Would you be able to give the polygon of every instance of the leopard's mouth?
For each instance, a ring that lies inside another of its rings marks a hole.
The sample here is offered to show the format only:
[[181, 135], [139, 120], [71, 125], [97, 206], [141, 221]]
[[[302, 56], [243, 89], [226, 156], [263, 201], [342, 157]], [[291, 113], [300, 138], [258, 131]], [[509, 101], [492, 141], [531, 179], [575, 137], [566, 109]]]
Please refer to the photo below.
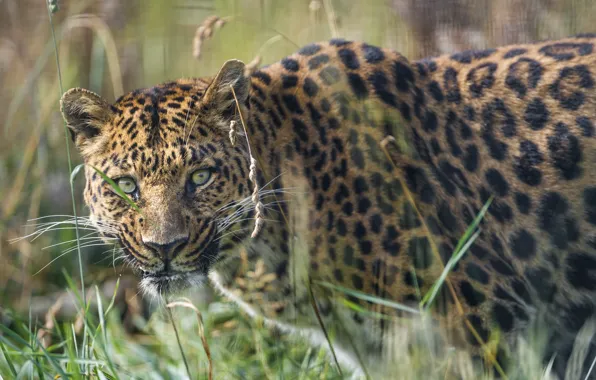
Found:
[[181, 292], [192, 287], [202, 286], [207, 280], [207, 274], [200, 270], [188, 272], [155, 272], [157, 273], [143, 272], [141, 279], [141, 287], [145, 293], [154, 296], [162, 296]]
[[157, 296], [162, 296], [179, 293], [187, 289], [194, 287], [202, 287], [208, 280], [208, 274], [212, 265], [218, 261], [219, 251], [219, 239], [213, 239], [204, 245], [201, 245], [186, 255], [196, 256], [192, 261], [185, 263], [183, 270], [177, 269], [169, 260], [159, 269], [152, 270], [137, 260], [134, 254], [134, 248], [124, 238], [120, 237], [120, 245], [136, 263], [136, 271], [141, 279], [141, 288], [146, 295]]

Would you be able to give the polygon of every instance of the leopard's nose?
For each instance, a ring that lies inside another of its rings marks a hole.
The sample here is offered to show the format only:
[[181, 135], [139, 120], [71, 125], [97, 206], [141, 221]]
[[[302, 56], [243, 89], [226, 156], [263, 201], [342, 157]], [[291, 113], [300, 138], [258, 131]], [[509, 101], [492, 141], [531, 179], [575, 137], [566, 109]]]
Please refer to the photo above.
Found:
[[179, 237], [167, 242], [158, 242], [150, 240], [143, 239], [143, 243], [163, 260], [168, 260], [173, 258], [188, 242], [188, 237]]

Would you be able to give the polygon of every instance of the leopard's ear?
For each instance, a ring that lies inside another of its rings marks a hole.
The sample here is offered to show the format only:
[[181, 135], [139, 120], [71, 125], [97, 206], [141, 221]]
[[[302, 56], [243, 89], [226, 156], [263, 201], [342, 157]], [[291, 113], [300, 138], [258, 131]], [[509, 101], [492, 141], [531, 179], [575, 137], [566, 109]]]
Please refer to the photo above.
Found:
[[245, 75], [245, 65], [242, 61], [236, 60], [228, 60], [224, 64], [207, 89], [201, 103], [208, 112], [215, 112], [218, 116], [224, 120], [230, 120], [239, 113], [236, 99], [241, 109], [246, 102], [249, 94], [249, 79]]
[[80, 151], [92, 144], [95, 139], [101, 134], [101, 131], [114, 115], [108, 102], [93, 92], [80, 88], [73, 88], [64, 93], [60, 101], [62, 114], [71, 134], [73, 140]]

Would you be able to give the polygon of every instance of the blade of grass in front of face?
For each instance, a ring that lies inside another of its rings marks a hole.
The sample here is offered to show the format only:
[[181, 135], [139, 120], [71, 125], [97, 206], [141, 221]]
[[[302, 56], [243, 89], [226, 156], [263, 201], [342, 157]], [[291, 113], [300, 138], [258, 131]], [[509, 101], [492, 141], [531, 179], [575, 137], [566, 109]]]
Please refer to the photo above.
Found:
[[476, 231], [480, 222], [486, 213], [493, 199], [492, 196], [485, 204], [471, 224], [467, 229], [461, 239], [459, 240], [453, 255], [445, 266], [439, 278], [425, 295], [421, 301], [420, 304], [422, 308], [429, 309], [449, 273], [455, 264], [460, 260], [479, 234], [480, 230]]
[[110, 178], [104, 173], [100, 170], [93, 166], [91, 167], [101, 176], [104, 181], [108, 182], [110, 185], [118, 195], [124, 199], [134, 210], [140, 213], [141, 213], [141, 211], [138, 207], [119, 186]]

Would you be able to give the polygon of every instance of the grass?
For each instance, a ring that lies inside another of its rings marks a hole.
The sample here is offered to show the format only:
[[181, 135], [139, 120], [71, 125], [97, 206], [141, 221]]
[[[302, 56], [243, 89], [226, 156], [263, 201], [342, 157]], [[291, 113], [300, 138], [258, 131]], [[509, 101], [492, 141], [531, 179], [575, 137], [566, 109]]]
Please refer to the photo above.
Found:
[[[77, 217], [72, 224], [57, 225], [34, 241], [22, 240], [10, 246], [7, 241], [33, 232], [26, 221], [44, 215], [84, 215], [80, 196], [82, 184], [68, 150], [69, 139], [59, 127], [58, 99], [64, 88], [80, 85], [114, 98], [128, 90], [183, 76], [211, 75], [229, 58], [268, 63], [279, 59], [305, 43], [337, 36], [368, 41], [414, 55], [417, 49], [408, 26], [380, 0], [370, 2], [314, 1], [310, 4], [269, 0], [180, 2], [175, 5], [163, 0], [131, 9], [115, 0], [115, 11], [107, 0], [101, 13], [97, 2], [89, 0], [59, 4], [63, 7], [55, 14], [55, 0], [47, 8], [40, 0], [0, 1], [0, 74], [3, 85], [0, 91], [0, 114], [4, 122], [0, 144], [0, 257], [4, 265], [0, 266], [0, 378], [22, 378], [175, 379], [179, 378], [208, 379], [211, 372], [216, 379], [336, 379], [342, 376], [324, 349], [310, 347], [306, 343], [263, 328], [261, 321], [249, 319], [230, 303], [215, 296], [168, 302], [146, 321], [141, 311], [157, 307], [144, 305], [133, 292], [122, 302], [121, 272], [106, 265], [103, 249], [79, 247], [81, 226]], [[402, 305], [325, 283], [313, 284], [330, 289], [347, 309], [366, 313], [346, 295], [415, 313], [417, 317], [404, 322], [404, 327], [395, 333], [393, 371], [405, 379], [444, 379], [456, 372], [462, 379], [488, 379], [492, 377], [473, 367], [469, 355], [444, 348], [433, 333], [427, 317], [439, 288], [448, 285], [448, 270], [464, 255], [478, 228], [474, 223], [457, 247], [444, 272], [418, 309], [405, 309]], [[518, 347], [519, 364], [507, 374], [513, 379], [539, 379], [547, 370], [533, 352], [544, 340], [539, 336]], [[590, 3], [574, 0], [560, 6], [569, 26], [561, 35], [590, 30]], [[225, 24], [212, 33], [201, 33], [200, 60], [193, 59], [192, 37], [198, 23], [213, 13], [225, 18]], [[77, 256], [67, 255], [45, 269], [45, 265], [64, 253], [60, 246], [42, 249], [74, 239]], [[118, 278], [113, 291], [104, 291], [106, 267], [109, 278]], [[73, 304], [70, 315], [59, 315], [58, 302]], [[127, 325], [120, 317], [126, 309], [132, 320]], [[46, 308], [38, 308], [47, 298], [52, 300]], [[63, 293], [64, 298], [52, 299], [56, 293]], [[56, 56], [55, 67], [50, 58]]]
[[[278, 376], [310, 378], [334, 378], [334, 372], [323, 353], [299, 344], [292, 344], [241, 316], [232, 304], [215, 302], [201, 313], [188, 300], [169, 303], [175, 325], [158, 312], [143, 328], [144, 334], [137, 340], [127, 336], [113, 307], [113, 300], [105, 309], [99, 296], [96, 311], [88, 309], [83, 312], [90, 355], [84, 360], [81, 354], [81, 333], [77, 334], [73, 323], [57, 323], [51, 333], [51, 343], [46, 349], [37, 338], [38, 327], [30, 328], [27, 321], [15, 319], [9, 327], [0, 325], [0, 329], [4, 334], [0, 335], [2, 355], [0, 359], [0, 375], [8, 378], [44, 374], [38, 378], [52, 378], [58, 374], [65, 378], [80, 378], [91, 375], [109, 379], [145, 378], [150, 373], [153, 378], [166, 379], [184, 378], [209, 379], [209, 355], [219, 359], [213, 361], [215, 378], [259, 378], [265, 373], [274, 373]], [[174, 325], [184, 332], [175, 340]], [[79, 290], [75, 287], [68, 289], [75, 294]], [[208, 331], [207, 337], [202, 331]]]

